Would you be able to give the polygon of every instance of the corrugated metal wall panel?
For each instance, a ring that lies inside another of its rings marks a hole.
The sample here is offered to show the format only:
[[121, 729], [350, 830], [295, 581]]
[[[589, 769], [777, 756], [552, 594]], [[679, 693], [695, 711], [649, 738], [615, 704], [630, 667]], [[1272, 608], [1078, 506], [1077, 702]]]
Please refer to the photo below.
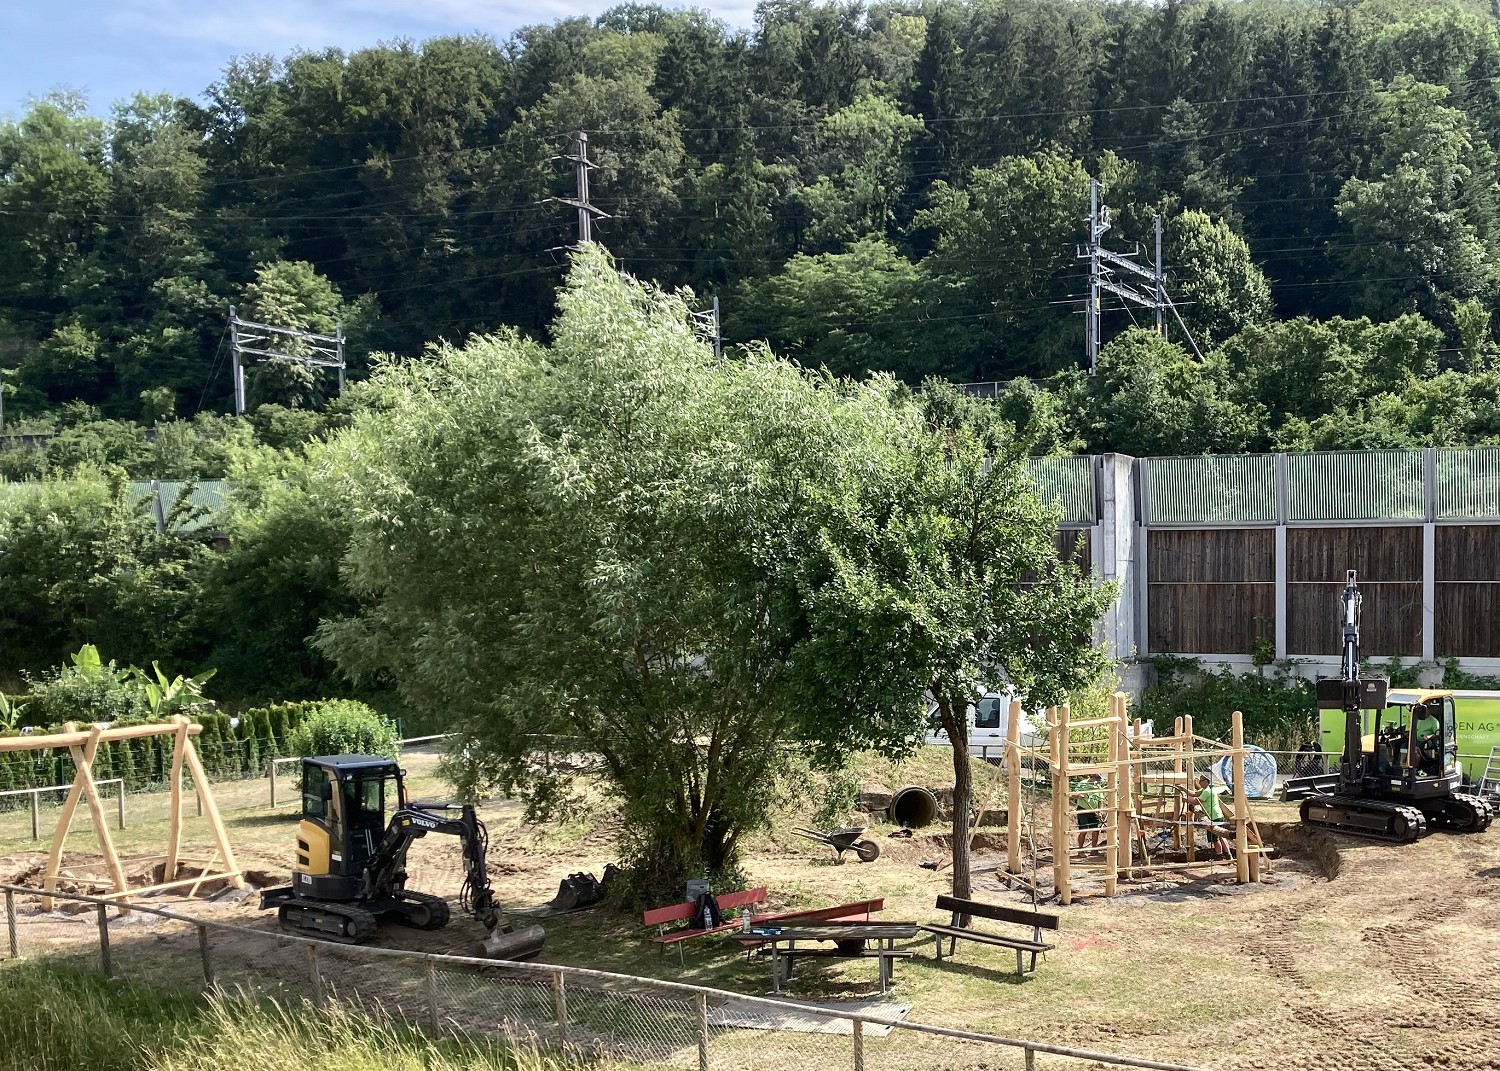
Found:
[[1143, 467], [1147, 475], [1149, 503], [1148, 515], [1151, 525], [1176, 525], [1254, 523], [1274, 523], [1278, 520], [1275, 466], [1275, 454], [1154, 458], [1148, 459]]
[[1358, 452], [1293, 454], [1287, 455], [1288, 520], [1292, 522], [1378, 519], [1425, 520], [1426, 512], [1423, 482], [1423, 453], [1420, 449]]
[[1089, 455], [1039, 457], [1028, 459], [1031, 475], [1043, 500], [1049, 504], [1059, 506], [1062, 511], [1061, 524], [1096, 524], [1096, 503], [1093, 458]]
[[1500, 519], [1500, 448], [1440, 449], [1435, 452], [1435, 494], [1436, 516], [1441, 519]]

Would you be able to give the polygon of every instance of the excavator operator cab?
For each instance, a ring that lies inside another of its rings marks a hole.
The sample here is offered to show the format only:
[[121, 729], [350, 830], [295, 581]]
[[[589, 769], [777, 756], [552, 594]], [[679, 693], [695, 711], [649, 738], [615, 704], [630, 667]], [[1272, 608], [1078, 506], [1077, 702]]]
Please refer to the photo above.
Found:
[[390, 759], [363, 755], [305, 757], [302, 769], [302, 819], [299, 825], [293, 879], [300, 895], [331, 900], [353, 899], [359, 895], [362, 872], [383, 837], [390, 815], [407, 801], [401, 768]]
[[1376, 712], [1371, 736], [1366, 737], [1366, 751], [1378, 776], [1411, 782], [1419, 778], [1447, 780], [1458, 776], [1457, 731], [1455, 706], [1451, 693], [1416, 691], [1393, 691], [1388, 695], [1386, 709]]

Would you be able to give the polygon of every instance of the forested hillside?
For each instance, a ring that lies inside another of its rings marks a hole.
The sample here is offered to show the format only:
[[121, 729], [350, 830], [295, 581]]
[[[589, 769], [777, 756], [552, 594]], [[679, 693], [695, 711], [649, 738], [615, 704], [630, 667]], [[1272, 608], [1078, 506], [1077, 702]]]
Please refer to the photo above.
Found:
[[[0, 127], [0, 338], [7, 420], [46, 429], [102, 416], [153, 423], [231, 404], [224, 336], [226, 308], [291, 326], [346, 329], [357, 371], [374, 350], [415, 357], [428, 342], [511, 325], [540, 334], [549, 320], [575, 212], [547, 198], [572, 196], [571, 131], [589, 131], [597, 236], [633, 274], [720, 297], [728, 342], [767, 339], [777, 351], [844, 374], [886, 368], [906, 379], [1013, 380], [1001, 400], [1041, 450], [1121, 448], [1135, 453], [1500, 442], [1495, 312], [1500, 302], [1500, 48], [1496, 0], [1473, 3], [1024, 0], [843, 5], [763, 2], [753, 31], [733, 31], [703, 14], [636, 5], [526, 30], [503, 42], [474, 37], [236, 61], [197, 101], [144, 96], [114, 105], [49, 97]], [[1109, 311], [1099, 376], [1083, 377], [1080, 261], [1091, 177], [1115, 211], [1108, 242], [1123, 252], [1151, 239], [1151, 213], [1165, 214], [1169, 285], [1206, 359]], [[253, 375], [250, 402], [317, 408], [329, 384], [280, 366]]]

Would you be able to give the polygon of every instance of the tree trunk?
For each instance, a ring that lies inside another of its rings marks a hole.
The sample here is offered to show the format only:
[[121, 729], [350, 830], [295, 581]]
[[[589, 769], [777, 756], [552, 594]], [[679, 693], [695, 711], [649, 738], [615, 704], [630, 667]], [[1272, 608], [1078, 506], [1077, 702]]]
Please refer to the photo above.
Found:
[[972, 773], [970, 765], [966, 702], [959, 701], [956, 714], [952, 698], [939, 696], [937, 701], [943, 728], [951, 743], [954, 770], [952, 856], [953, 864], [952, 895], [959, 898], [971, 898], [972, 889], [970, 868], [969, 823], [972, 804]]

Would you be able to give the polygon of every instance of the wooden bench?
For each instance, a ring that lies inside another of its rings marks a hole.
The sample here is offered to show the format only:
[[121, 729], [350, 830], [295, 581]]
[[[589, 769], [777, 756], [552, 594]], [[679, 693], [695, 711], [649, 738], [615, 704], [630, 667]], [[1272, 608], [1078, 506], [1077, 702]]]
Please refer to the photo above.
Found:
[[[949, 957], [955, 954], [957, 942], [961, 940], [1015, 949], [1017, 973], [1023, 975], [1036, 970], [1037, 956], [1056, 947], [1042, 940], [1042, 930], [1059, 930], [1060, 916], [947, 896], [938, 896], [935, 907], [939, 910], [946, 910], [952, 913], [951, 925], [924, 924], [919, 928], [933, 935], [938, 959], [943, 959], [943, 940], [949, 940]], [[1027, 939], [977, 930], [960, 924], [964, 916], [968, 916], [1032, 927], [1031, 938]], [[1023, 958], [1030, 954], [1029, 972], [1023, 965]]]
[[689, 923], [697, 912], [697, 903], [686, 902], [643, 912], [643, 925], [656, 927], [657, 933], [650, 940], [658, 944], [664, 954], [668, 945], [675, 945], [679, 953], [679, 961], [685, 965], [682, 943], [697, 937], [725, 932], [740, 926], [738, 913], [741, 908], [765, 902], [768, 895], [766, 887], [734, 892], [714, 896], [725, 919], [718, 927], [702, 929], [685, 926], [669, 929], [669, 923]]

